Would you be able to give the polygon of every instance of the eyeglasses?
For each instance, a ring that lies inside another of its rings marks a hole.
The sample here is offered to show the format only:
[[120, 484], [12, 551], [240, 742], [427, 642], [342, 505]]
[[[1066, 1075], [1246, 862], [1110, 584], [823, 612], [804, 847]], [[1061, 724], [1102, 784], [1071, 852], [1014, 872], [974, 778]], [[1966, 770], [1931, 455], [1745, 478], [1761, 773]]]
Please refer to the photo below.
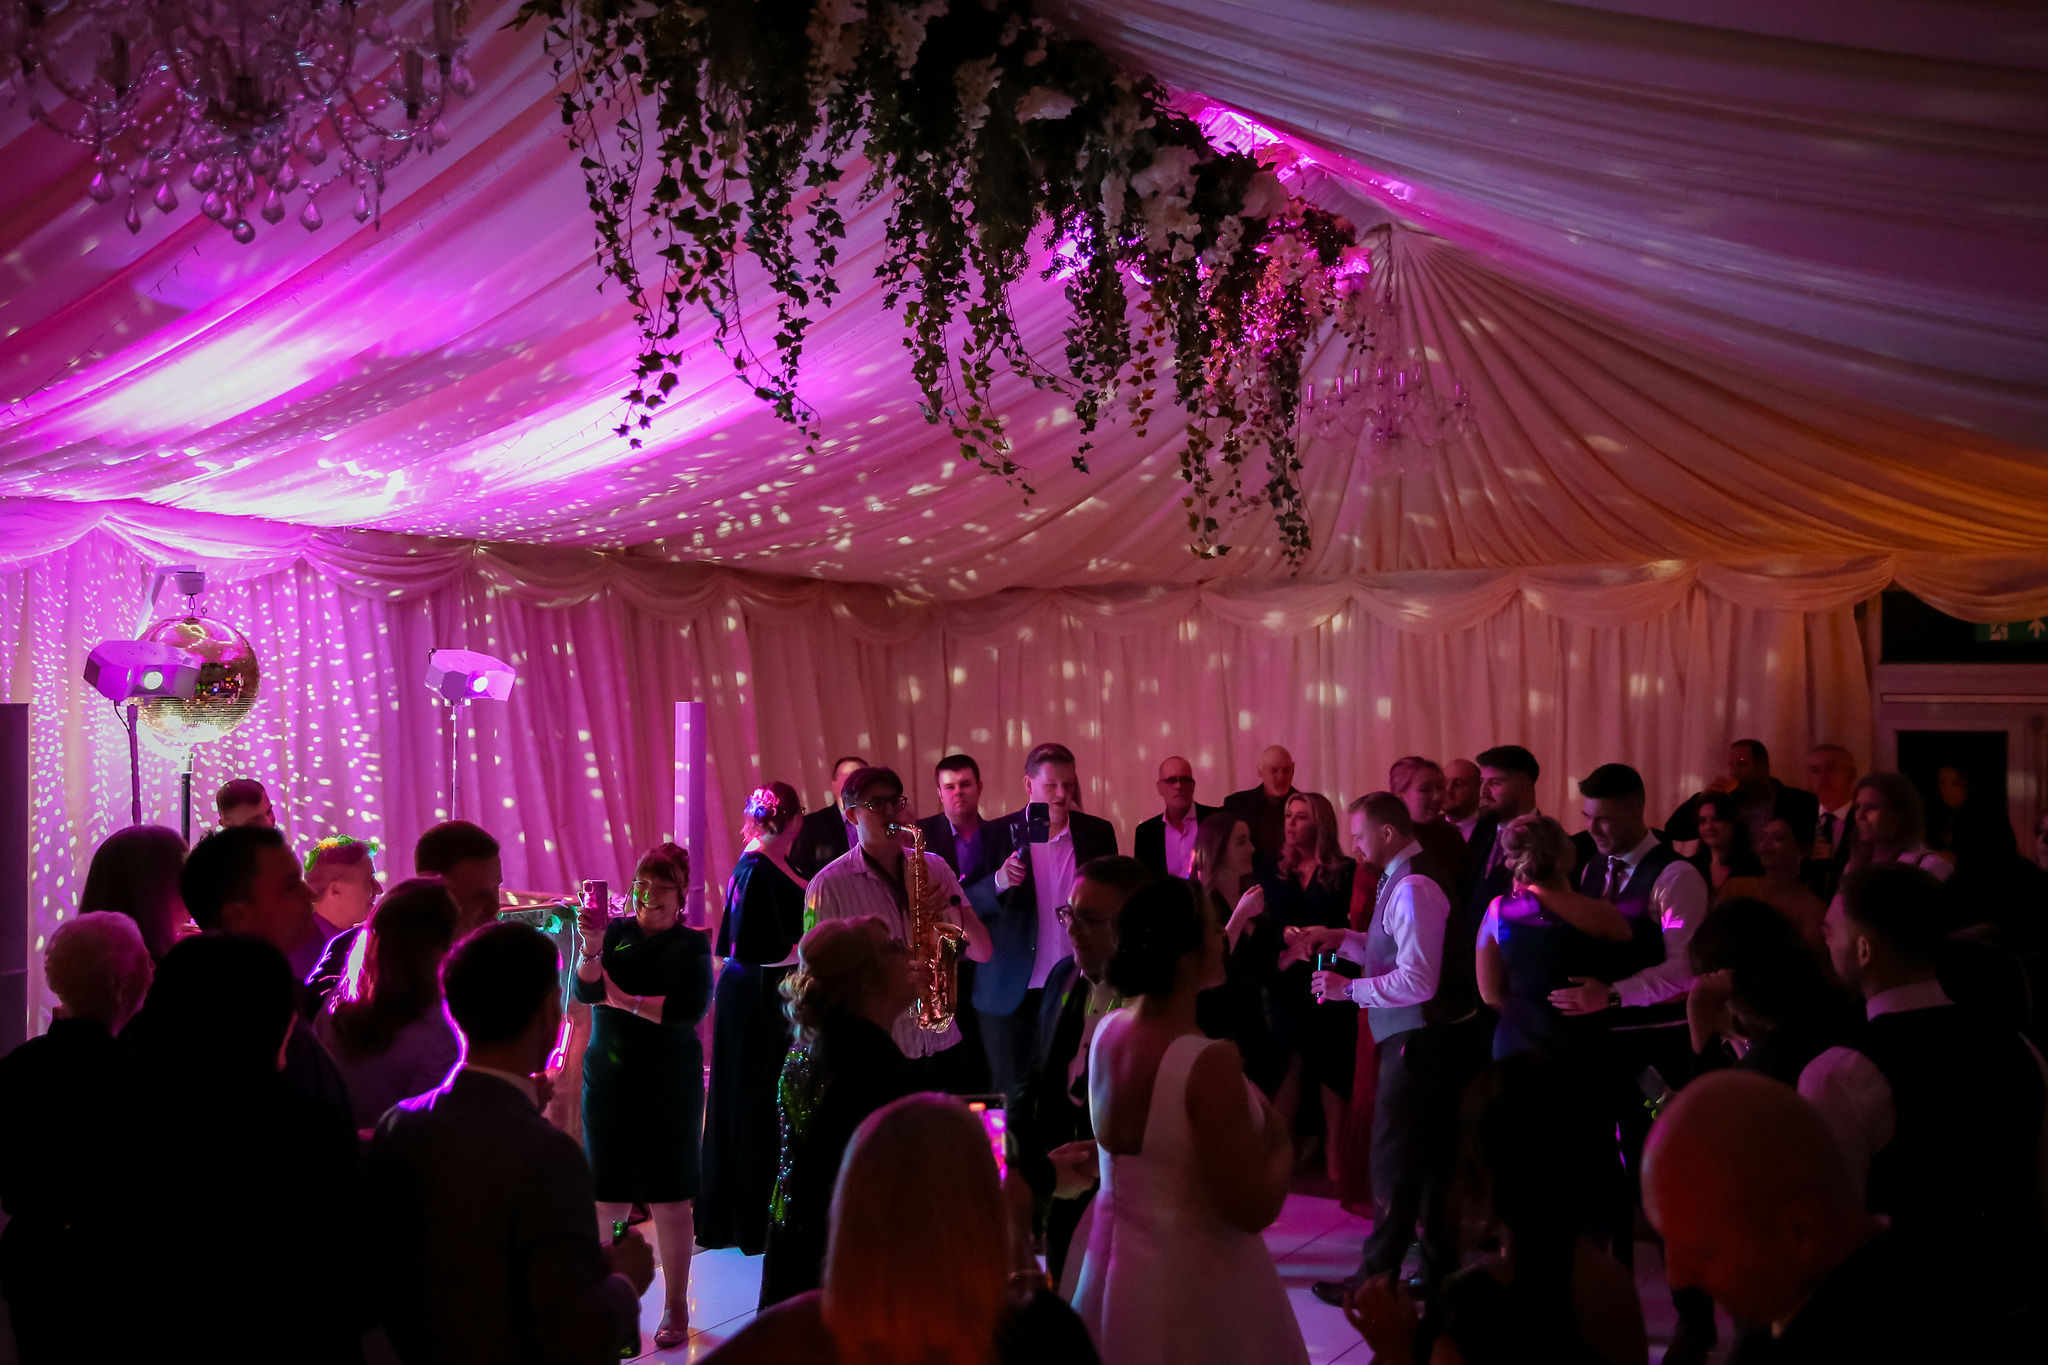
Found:
[[1087, 928], [1095, 929], [1110, 926], [1114, 921], [1114, 916], [1093, 916], [1080, 914], [1070, 905], [1061, 905], [1055, 909], [1056, 918], [1063, 927], [1071, 928], [1077, 923]]
[[909, 797], [900, 795], [893, 798], [878, 798], [852, 803], [852, 809], [865, 809], [878, 814], [891, 814], [909, 809], [911, 803]]

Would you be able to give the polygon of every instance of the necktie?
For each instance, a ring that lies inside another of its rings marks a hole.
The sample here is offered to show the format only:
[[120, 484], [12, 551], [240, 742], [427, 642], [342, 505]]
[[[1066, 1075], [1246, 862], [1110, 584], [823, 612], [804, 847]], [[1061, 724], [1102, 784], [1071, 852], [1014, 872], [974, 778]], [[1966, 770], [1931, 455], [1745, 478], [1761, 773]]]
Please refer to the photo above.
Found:
[[1627, 880], [1628, 866], [1624, 858], [1617, 856], [1610, 856], [1608, 860], [1608, 869], [1606, 882], [1602, 895], [1603, 899], [1614, 901], [1618, 899]]
[[1834, 842], [1835, 832], [1835, 818], [1831, 811], [1823, 814], [1821, 823], [1822, 837], [1830, 846]]
[[1488, 858], [1485, 867], [1485, 875], [1490, 878], [1500, 866], [1501, 858], [1501, 831], [1497, 827], [1490, 849]]

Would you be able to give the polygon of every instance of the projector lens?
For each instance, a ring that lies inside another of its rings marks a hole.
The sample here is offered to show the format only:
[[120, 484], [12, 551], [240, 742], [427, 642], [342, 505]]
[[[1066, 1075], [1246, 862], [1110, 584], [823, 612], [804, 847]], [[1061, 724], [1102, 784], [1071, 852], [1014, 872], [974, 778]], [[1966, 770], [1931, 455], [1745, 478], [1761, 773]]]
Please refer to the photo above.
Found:
[[477, 675], [470, 680], [470, 689], [473, 693], [482, 694], [489, 690], [489, 678], [484, 675]]
[[165, 679], [161, 670], [151, 669], [144, 672], [141, 679], [142, 686], [146, 689], [154, 691], [161, 688]]

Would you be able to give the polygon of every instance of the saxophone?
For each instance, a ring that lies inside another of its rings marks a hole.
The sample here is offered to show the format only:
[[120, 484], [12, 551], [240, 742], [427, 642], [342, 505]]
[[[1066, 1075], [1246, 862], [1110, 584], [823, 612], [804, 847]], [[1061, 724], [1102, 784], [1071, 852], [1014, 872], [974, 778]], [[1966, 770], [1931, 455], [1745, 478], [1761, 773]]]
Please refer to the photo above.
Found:
[[906, 852], [905, 887], [909, 910], [909, 937], [912, 956], [928, 968], [931, 980], [912, 1008], [918, 1027], [929, 1032], [942, 1032], [952, 1024], [957, 1008], [958, 982], [957, 958], [965, 934], [955, 925], [933, 922], [924, 908], [929, 875], [924, 834], [915, 824], [892, 824], [891, 833], [909, 835], [912, 847]]

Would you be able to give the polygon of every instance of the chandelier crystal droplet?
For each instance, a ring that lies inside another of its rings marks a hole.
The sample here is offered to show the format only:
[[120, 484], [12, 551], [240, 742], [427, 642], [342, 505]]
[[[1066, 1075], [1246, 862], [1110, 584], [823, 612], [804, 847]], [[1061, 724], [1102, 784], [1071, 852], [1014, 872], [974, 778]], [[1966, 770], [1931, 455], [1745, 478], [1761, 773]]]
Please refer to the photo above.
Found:
[[256, 238], [257, 220], [274, 225], [285, 219], [288, 195], [304, 200], [297, 219], [309, 232], [322, 224], [316, 196], [337, 182], [354, 188], [357, 220], [381, 219], [381, 197], [389, 175], [415, 151], [429, 152], [447, 141], [447, 101], [474, 90], [462, 34], [469, 8], [459, 0], [434, 0], [416, 24], [395, 24], [392, 15], [421, 11], [402, 0], [275, 0], [265, 4], [223, 0], [0, 0], [0, 50], [9, 58], [5, 84], [33, 120], [90, 150], [94, 167], [86, 192], [97, 205], [124, 199], [127, 228], [140, 232], [144, 199], [166, 215], [180, 206], [171, 179], [180, 175], [202, 195], [202, 211], [243, 244]]

